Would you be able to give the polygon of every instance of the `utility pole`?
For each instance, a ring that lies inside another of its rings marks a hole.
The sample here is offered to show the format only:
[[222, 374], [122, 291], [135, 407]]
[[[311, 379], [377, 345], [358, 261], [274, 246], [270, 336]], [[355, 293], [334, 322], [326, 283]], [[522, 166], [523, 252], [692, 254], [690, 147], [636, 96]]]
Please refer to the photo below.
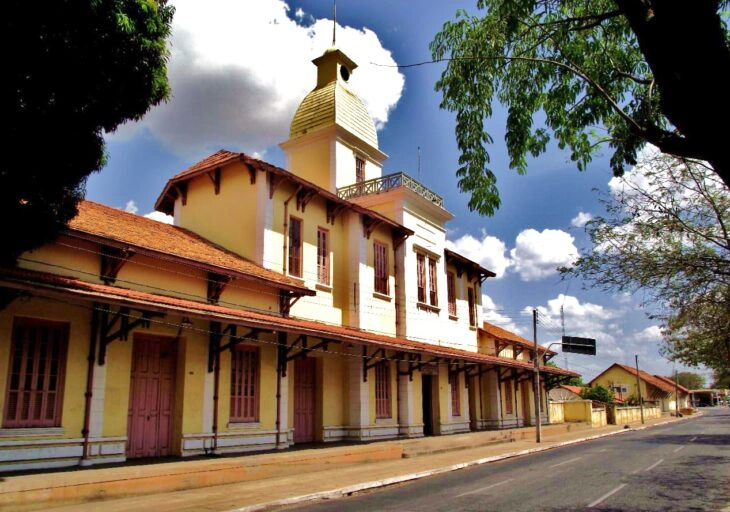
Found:
[[640, 385], [641, 381], [640, 377], [638, 359], [638, 355], [635, 355], [635, 360], [637, 375], [636, 374], [637, 384], [637, 391], [640, 409], [641, 419], [641, 423], [643, 424], [645, 423], [644, 416], [643, 405], [643, 401], [641, 393], [641, 387]]
[[679, 404], [678, 385], [678, 373], [675, 367], [675, 417], [679, 417]]
[[537, 327], [538, 311], [533, 308], [533, 327], [534, 349], [534, 375], [533, 382], [536, 419], [536, 442], [541, 444], [541, 413], [540, 409], [541, 405], [540, 394], [540, 383], [539, 360], [539, 355], [537, 337]]

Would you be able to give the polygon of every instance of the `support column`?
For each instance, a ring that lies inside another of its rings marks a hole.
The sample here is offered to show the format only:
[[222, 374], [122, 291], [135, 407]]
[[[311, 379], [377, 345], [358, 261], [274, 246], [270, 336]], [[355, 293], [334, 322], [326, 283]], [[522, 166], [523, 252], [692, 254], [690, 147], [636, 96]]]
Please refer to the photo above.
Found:
[[408, 438], [423, 437], [423, 423], [416, 423], [415, 418], [416, 407], [422, 406], [415, 403], [414, 381], [410, 380], [408, 375], [398, 375], [398, 414], [399, 436]]
[[[346, 428], [346, 438], [354, 440], [364, 440], [370, 437], [369, 426], [370, 423], [369, 418], [369, 382], [364, 382], [363, 365], [362, 357], [351, 357], [348, 363], [348, 408], [347, 412], [348, 424]], [[353, 354], [359, 353], [360, 347], [356, 347], [351, 350]], [[370, 372], [372, 376], [374, 379], [374, 372]]]

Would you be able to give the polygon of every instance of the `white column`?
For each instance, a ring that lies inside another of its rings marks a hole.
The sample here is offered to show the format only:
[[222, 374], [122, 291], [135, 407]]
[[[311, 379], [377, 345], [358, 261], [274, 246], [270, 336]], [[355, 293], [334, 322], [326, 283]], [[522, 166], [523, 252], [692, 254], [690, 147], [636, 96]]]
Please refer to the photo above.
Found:
[[402, 437], [423, 437], [423, 424], [415, 424], [415, 411], [416, 405], [414, 399], [414, 382], [409, 379], [408, 375], [398, 375], [398, 412], [399, 434]]

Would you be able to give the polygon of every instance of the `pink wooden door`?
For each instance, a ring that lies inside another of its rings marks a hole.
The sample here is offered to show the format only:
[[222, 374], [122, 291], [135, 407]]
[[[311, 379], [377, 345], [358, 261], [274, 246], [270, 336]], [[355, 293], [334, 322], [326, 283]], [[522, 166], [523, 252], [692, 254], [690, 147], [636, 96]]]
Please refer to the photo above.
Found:
[[171, 338], [136, 335], [134, 339], [128, 417], [127, 458], [164, 456], [171, 454], [171, 441], [174, 395], [174, 381], [176, 361], [175, 345]]
[[299, 443], [314, 442], [315, 400], [315, 359], [309, 358], [295, 360], [294, 373], [295, 378], [294, 391], [294, 442]]

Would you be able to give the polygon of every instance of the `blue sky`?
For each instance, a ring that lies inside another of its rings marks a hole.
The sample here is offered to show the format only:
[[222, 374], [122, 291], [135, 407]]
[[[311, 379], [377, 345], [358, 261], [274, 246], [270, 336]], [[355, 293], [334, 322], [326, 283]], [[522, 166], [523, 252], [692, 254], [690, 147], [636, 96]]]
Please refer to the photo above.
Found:
[[[597, 337], [599, 357], [569, 356], [568, 365], [589, 378], [612, 362], [633, 363], [634, 354], [639, 354], [644, 368], [655, 373], [670, 374], [674, 366], [658, 355], [659, 331], [639, 307], [641, 297], [618, 296], [585, 288], [580, 280], [564, 281], [552, 269], [589, 245], [582, 228], [570, 224], [580, 213], [596, 215], [601, 211], [594, 189], [607, 190], [611, 175], [606, 156], [595, 159], [586, 172], [579, 172], [566, 153], [555, 148], [531, 161], [527, 175], [520, 176], [507, 168], [507, 157], [503, 139], [504, 111], [498, 107], [488, 126], [495, 140], [490, 150], [503, 204], [494, 217], [482, 217], [467, 210], [468, 197], [458, 191], [455, 177], [458, 155], [454, 135], [454, 115], [438, 108], [441, 97], [433, 88], [444, 66], [437, 64], [401, 70], [374, 64], [406, 64], [430, 59], [428, 44], [445, 21], [453, 18], [458, 7], [476, 13], [475, 2], [338, 0], [338, 46], [359, 63], [352, 82], [378, 122], [380, 148], [389, 155], [384, 172], [404, 171], [417, 176], [417, 146], [421, 147], [421, 181], [444, 197], [446, 206], [456, 217], [449, 225], [449, 239], [468, 256], [493, 269], [502, 268], [501, 278], [487, 280], [483, 289], [487, 318], [531, 338], [530, 308], [539, 307], [543, 321], [538, 336], [543, 344], [560, 338], [559, 305], [564, 304], [566, 334]], [[172, 3], [177, 6], [170, 71], [173, 101], [154, 110], [140, 123], [122, 128], [107, 137], [109, 162], [104, 170], [88, 179], [87, 198], [124, 209], [131, 200], [139, 214], [149, 213], [167, 178], [221, 147], [253, 153], [279, 166], [285, 163], [277, 144], [287, 138], [288, 123], [298, 102], [314, 84], [314, 66], [307, 62], [330, 45], [332, 6], [331, 2], [266, 0], [251, 2], [216, 0], [204, 3], [188, 0]], [[565, 365], [562, 354], [556, 362]]]

